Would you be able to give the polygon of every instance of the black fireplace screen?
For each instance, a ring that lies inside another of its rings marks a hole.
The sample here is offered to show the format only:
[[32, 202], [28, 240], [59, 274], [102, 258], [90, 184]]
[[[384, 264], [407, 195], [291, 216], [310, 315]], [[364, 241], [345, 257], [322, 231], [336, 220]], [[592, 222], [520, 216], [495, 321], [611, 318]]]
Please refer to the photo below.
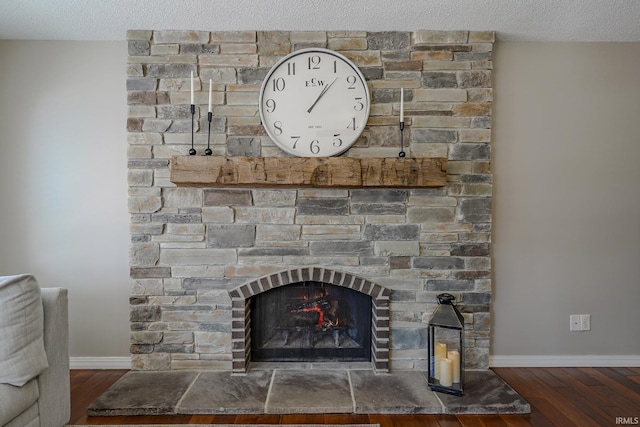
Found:
[[371, 349], [371, 298], [367, 295], [344, 287], [313, 281], [307, 281], [276, 288], [254, 296], [251, 300], [251, 334], [252, 360], [257, 361], [369, 361]]

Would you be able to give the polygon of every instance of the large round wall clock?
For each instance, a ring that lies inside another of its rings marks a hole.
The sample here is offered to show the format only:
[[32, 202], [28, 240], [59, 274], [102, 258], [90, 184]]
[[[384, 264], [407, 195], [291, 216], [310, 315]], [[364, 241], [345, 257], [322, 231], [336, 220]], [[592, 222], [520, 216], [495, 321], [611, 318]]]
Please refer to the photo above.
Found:
[[260, 92], [259, 107], [262, 123], [269, 137], [282, 149], [290, 154], [303, 157], [322, 157], [342, 154], [355, 143], [363, 131], [368, 119], [370, 108], [370, 96], [366, 81], [358, 68], [349, 59], [338, 53], [324, 48], [308, 48], [293, 52], [283, 58], [271, 68], [264, 80]]

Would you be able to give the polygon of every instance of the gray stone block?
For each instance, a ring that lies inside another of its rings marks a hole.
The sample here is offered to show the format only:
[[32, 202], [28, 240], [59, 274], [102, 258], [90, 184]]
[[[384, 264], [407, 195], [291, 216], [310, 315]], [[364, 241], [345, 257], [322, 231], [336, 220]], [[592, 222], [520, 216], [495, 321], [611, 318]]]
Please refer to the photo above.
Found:
[[206, 237], [207, 247], [214, 248], [227, 248], [250, 247], [255, 244], [255, 225], [239, 225], [232, 224], [228, 225], [207, 225]]
[[356, 241], [321, 241], [317, 242], [310, 242], [309, 247], [309, 251], [310, 255], [331, 255], [370, 256], [374, 254], [372, 242]]
[[368, 50], [399, 50], [408, 49], [410, 45], [410, 32], [405, 32], [386, 31], [382, 32], [371, 32], [367, 34]]
[[363, 237], [367, 240], [373, 241], [398, 240], [402, 241], [409, 240], [418, 240], [420, 232], [420, 229], [418, 225], [410, 224], [388, 225], [384, 224], [370, 224], [365, 226]]
[[227, 143], [226, 147], [228, 156], [237, 156], [256, 157], [260, 155], [261, 147], [261, 142], [260, 138], [246, 137], [230, 137], [227, 139]]
[[427, 72], [423, 73], [423, 87], [428, 88], [458, 88], [458, 84], [457, 77], [455, 72], [437, 72]]
[[460, 270], [464, 269], [464, 261], [462, 258], [443, 256], [441, 257], [415, 257], [413, 260], [413, 268], [433, 270]]
[[411, 142], [436, 143], [455, 143], [457, 140], [457, 132], [454, 130], [430, 129], [422, 128], [413, 128], [411, 131]]
[[470, 291], [474, 289], [474, 281], [470, 280], [427, 280], [426, 285], [427, 291], [449, 292], [464, 291]]
[[300, 198], [297, 203], [297, 215], [347, 215], [349, 212], [349, 200], [345, 198], [334, 199], [336, 198]]
[[351, 199], [351, 203], [404, 203], [407, 199], [407, 190], [387, 189], [359, 190], [350, 190]]
[[483, 222], [491, 222], [491, 198], [468, 198], [460, 200], [460, 203], [456, 217], [457, 221], [466, 223]]
[[251, 190], [239, 190], [217, 189], [204, 189], [204, 199], [203, 206], [252, 206], [252, 199]]
[[196, 64], [180, 63], [165, 64], [161, 63], [146, 64], [146, 76], [154, 78], [177, 78], [179, 77], [189, 79], [191, 72], [197, 73], [197, 68]]

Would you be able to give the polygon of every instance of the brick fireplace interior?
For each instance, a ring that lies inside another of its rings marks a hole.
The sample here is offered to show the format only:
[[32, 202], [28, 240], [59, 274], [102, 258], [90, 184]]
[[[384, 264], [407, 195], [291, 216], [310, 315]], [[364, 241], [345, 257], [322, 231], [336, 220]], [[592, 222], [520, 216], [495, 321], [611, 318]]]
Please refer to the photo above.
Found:
[[[487, 369], [490, 337], [491, 267], [490, 255], [492, 176], [491, 169], [492, 33], [463, 31], [363, 32], [345, 31], [305, 32], [255, 31], [233, 32], [129, 30], [128, 34], [128, 172], [131, 243], [131, 353], [133, 370], [207, 369], [244, 373], [253, 360], [251, 326], [260, 297], [277, 289], [316, 286], [306, 298], [315, 298], [317, 291], [339, 294], [344, 305], [351, 301], [350, 291], [364, 297], [368, 305], [369, 336], [362, 341], [363, 332], [337, 328], [338, 340], [349, 338], [368, 348], [368, 357], [376, 370], [427, 370], [427, 324], [440, 292], [454, 293], [465, 319], [466, 369]], [[213, 81], [213, 114], [211, 147], [215, 156], [282, 157], [288, 156], [271, 142], [261, 125], [258, 110], [258, 90], [270, 67], [292, 50], [314, 46], [333, 49], [347, 56], [361, 69], [368, 82], [372, 100], [370, 120], [358, 143], [342, 156], [396, 158], [399, 150], [398, 112], [401, 87], [404, 91], [405, 149], [409, 158], [447, 158], [447, 184], [437, 188], [292, 188], [186, 187], [170, 182], [170, 158], [186, 155], [191, 147], [190, 72], [196, 77], [196, 122], [195, 147], [201, 156], [207, 144], [206, 108], [209, 78]], [[289, 329], [290, 339], [305, 328], [299, 324]], [[285, 309], [303, 308], [305, 303], [296, 300]], [[327, 326], [330, 341], [335, 331]]]

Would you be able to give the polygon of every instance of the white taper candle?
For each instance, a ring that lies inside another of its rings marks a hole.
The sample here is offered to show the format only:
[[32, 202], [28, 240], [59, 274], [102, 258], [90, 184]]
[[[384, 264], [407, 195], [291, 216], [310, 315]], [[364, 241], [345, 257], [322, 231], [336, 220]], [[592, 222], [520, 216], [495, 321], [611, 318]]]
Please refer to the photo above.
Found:
[[194, 104], [194, 94], [193, 75], [193, 71], [191, 71], [191, 75], [190, 82], [191, 83], [190, 90], [190, 102], [193, 106]]
[[212, 112], [212, 79], [210, 79], [209, 84], [209, 90], [208, 107], [208, 112]]
[[404, 109], [403, 105], [404, 103], [403, 88], [401, 88], [400, 108], [400, 122], [404, 122]]

